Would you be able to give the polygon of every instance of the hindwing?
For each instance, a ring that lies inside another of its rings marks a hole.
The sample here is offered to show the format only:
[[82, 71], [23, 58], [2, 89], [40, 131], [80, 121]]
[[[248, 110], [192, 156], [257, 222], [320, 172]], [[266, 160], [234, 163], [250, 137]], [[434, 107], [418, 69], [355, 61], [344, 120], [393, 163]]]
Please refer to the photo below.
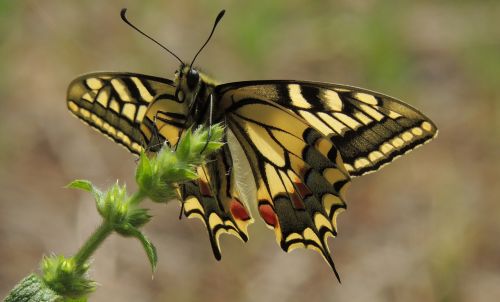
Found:
[[[259, 99], [250, 94], [241, 94], [237, 89], [227, 91], [220, 96], [222, 102], [229, 102], [224, 116], [229, 129], [233, 133], [250, 163], [257, 189], [256, 195], [258, 212], [267, 225], [274, 230], [278, 244], [287, 252], [300, 247], [309, 248], [320, 252], [338, 276], [327, 243], [327, 237], [337, 235], [336, 219], [338, 214], [346, 208], [343, 195], [350, 177], [343, 164], [342, 159], [332, 142], [298, 116], [276, 103], [266, 99]], [[333, 160], [320, 150], [328, 150], [330, 156], [336, 153]]]
[[235, 179], [232, 159], [227, 144], [202, 166], [198, 167], [198, 179], [186, 183], [180, 184], [178, 192], [183, 203], [184, 214], [189, 218], [198, 218], [202, 220], [207, 228], [214, 255], [219, 261], [221, 258], [219, 236], [224, 233], [228, 233], [233, 235], [246, 242], [248, 238], [247, 226], [253, 222], [250, 213], [240, 195]]

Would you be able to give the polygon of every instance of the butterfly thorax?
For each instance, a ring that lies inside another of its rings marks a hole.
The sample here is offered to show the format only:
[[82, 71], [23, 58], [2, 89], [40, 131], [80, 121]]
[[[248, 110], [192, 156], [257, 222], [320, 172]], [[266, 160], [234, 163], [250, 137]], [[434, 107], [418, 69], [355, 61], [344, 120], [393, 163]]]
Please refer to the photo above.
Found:
[[213, 93], [216, 84], [213, 80], [203, 73], [192, 67], [187, 65], [182, 65], [175, 74], [175, 81], [176, 89], [175, 96], [178, 101], [185, 104], [188, 109], [187, 124], [201, 124], [208, 118], [210, 103], [210, 98]]

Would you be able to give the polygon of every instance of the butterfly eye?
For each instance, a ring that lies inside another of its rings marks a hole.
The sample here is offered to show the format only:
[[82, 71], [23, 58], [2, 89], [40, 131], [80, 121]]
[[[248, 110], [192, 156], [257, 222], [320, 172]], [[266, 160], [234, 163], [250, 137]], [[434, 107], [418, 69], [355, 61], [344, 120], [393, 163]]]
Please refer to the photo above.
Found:
[[199, 81], [199, 74], [196, 70], [192, 69], [190, 69], [186, 77], [187, 83], [188, 88], [192, 90], [194, 89]]

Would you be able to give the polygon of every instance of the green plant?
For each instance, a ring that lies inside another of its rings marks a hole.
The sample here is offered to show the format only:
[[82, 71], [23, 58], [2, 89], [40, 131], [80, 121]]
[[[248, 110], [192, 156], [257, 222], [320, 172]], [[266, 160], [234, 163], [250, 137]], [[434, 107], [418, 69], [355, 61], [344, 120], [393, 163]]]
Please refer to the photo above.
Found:
[[90, 257], [107, 237], [114, 232], [126, 237], [138, 238], [147, 254], [153, 273], [157, 263], [157, 255], [156, 248], [140, 229], [152, 218], [147, 209], [140, 207], [142, 201], [148, 198], [155, 202], [166, 202], [175, 197], [176, 183], [197, 179], [196, 166], [201, 165], [209, 154], [222, 147], [223, 127], [219, 125], [212, 125], [210, 129], [200, 128], [194, 131], [188, 130], [180, 140], [175, 149], [166, 145], [156, 154], [150, 157], [143, 153], [140, 157], [136, 171], [136, 181], [138, 185], [138, 191], [130, 195], [126, 192], [126, 186], [117, 183], [103, 192], [87, 180], [76, 180], [70, 183], [67, 187], [86, 191], [92, 194], [95, 200], [97, 209], [103, 221], [74, 256], [68, 258], [60, 255], [45, 256], [41, 264], [42, 275], [32, 274], [23, 279], [10, 293], [5, 299], [6, 302], [21, 301], [86, 301], [89, 294], [95, 290], [96, 284], [88, 275]]

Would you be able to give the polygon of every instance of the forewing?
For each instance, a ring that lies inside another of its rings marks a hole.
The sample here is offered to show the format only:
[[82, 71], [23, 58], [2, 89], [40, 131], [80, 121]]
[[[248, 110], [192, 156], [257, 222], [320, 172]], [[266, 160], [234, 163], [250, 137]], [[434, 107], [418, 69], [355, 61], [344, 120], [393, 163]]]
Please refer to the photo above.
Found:
[[324, 136], [329, 138], [336, 148], [328, 158], [335, 160], [336, 150], [340, 151], [345, 167], [351, 176], [358, 176], [375, 171], [399, 156], [431, 140], [437, 133], [437, 128], [431, 120], [414, 108], [400, 101], [388, 96], [360, 88], [334, 84], [294, 81], [255, 81], [253, 82], [241, 82], [225, 84], [217, 87], [217, 93], [225, 97], [224, 110], [231, 111], [234, 102], [226, 97], [229, 94], [241, 97], [257, 99], [274, 103], [288, 110], [317, 130]]
[[186, 106], [175, 99], [175, 87], [171, 80], [141, 74], [105, 72], [84, 75], [72, 81], [68, 88], [67, 105], [70, 111], [76, 116], [100, 132], [106, 135], [132, 152], [137, 154], [146, 148], [153, 148], [165, 139], [172, 144], [176, 143], [184, 124]]

